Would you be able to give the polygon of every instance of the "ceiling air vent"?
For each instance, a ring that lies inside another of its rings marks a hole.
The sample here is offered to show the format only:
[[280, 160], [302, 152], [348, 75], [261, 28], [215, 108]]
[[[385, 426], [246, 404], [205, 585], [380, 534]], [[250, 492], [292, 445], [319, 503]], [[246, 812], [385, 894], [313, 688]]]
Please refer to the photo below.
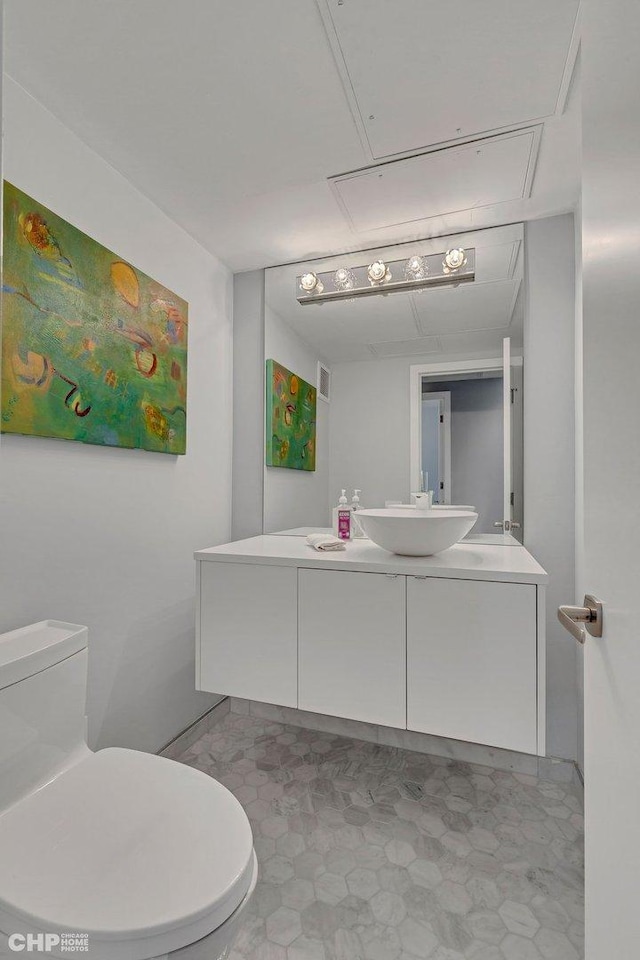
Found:
[[330, 402], [331, 370], [319, 361], [318, 360], [317, 369], [317, 388], [318, 398], [326, 402]]

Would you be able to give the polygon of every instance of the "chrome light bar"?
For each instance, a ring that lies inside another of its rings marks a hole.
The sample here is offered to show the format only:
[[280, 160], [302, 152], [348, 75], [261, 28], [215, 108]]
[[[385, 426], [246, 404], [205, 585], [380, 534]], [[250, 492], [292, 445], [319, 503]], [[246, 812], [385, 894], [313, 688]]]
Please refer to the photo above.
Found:
[[437, 254], [411, 256], [406, 259], [385, 262], [381, 259], [374, 259], [368, 265], [341, 267], [335, 270], [316, 273], [309, 271], [296, 278], [297, 301], [302, 305], [314, 303], [318, 304], [334, 301], [352, 300], [361, 297], [413, 291], [417, 292], [434, 287], [451, 286], [475, 281], [475, 249], [454, 248]]

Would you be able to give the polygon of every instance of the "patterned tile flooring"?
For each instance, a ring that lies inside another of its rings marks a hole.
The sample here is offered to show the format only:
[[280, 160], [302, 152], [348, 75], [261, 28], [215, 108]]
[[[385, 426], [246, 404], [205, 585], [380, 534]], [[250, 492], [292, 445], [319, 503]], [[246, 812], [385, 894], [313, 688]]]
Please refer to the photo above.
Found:
[[579, 960], [583, 957], [583, 874], [581, 801], [572, 787], [552, 782], [237, 714], [230, 713], [178, 758], [223, 782], [243, 804], [253, 827], [260, 869], [259, 880], [249, 914], [230, 955], [230, 960]]

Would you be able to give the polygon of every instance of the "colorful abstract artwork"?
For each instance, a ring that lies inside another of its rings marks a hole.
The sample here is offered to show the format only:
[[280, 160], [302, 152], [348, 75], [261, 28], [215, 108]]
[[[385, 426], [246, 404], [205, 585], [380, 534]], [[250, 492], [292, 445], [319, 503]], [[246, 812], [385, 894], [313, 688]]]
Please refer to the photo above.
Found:
[[315, 472], [316, 446], [316, 388], [270, 358], [266, 363], [266, 465]]
[[186, 430], [188, 303], [10, 184], [5, 182], [1, 422], [2, 432], [68, 439], [94, 444], [144, 449], [173, 454], [186, 453]]

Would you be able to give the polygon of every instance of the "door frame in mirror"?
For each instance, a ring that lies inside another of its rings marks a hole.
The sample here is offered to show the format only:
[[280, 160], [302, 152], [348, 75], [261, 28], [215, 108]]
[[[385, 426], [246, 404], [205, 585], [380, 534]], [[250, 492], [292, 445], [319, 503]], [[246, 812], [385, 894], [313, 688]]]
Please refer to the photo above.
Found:
[[[424, 376], [445, 380], [454, 375], [495, 371], [503, 374], [503, 356], [486, 359], [477, 359], [417, 364], [411, 365], [409, 370], [410, 380], [409, 386], [410, 392], [410, 471], [411, 491], [420, 490], [421, 466], [421, 415], [422, 381]], [[513, 357], [511, 362], [522, 364], [522, 357]]]

